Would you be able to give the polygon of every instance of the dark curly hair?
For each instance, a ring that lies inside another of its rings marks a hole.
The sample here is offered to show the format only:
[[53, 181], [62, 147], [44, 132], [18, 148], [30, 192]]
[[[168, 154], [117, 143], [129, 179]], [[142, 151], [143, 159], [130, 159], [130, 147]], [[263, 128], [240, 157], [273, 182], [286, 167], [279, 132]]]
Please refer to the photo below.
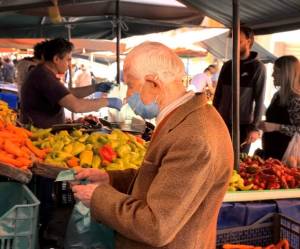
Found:
[[34, 49], [34, 53], [33, 55], [35, 59], [42, 60], [44, 58], [44, 54], [45, 46], [47, 42], [47, 40], [40, 42], [35, 45], [33, 49]]
[[64, 57], [66, 53], [71, 53], [74, 47], [73, 43], [72, 43], [67, 40], [63, 38], [54, 38], [56, 39], [49, 40], [45, 42], [44, 47], [44, 60], [47, 61], [53, 61], [54, 56], [58, 56], [58, 57], [62, 58]]

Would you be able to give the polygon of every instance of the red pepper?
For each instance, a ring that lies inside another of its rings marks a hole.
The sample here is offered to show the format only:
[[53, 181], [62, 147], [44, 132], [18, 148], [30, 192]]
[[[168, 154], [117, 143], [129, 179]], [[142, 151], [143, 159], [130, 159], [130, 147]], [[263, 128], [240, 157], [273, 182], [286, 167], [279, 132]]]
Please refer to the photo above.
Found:
[[105, 161], [112, 162], [117, 156], [116, 152], [112, 149], [112, 147], [107, 144], [105, 145], [100, 148], [99, 149], [99, 154], [101, 157], [103, 161]]
[[137, 136], [136, 137], [136, 141], [141, 144], [144, 144], [144, 140], [141, 138]]

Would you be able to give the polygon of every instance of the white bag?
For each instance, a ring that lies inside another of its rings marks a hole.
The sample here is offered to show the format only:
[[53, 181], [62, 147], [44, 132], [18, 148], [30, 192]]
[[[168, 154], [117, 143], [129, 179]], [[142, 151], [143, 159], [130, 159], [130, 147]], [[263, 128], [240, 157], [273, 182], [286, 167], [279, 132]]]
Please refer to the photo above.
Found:
[[290, 142], [283, 156], [282, 161], [287, 165], [291, 167], [296, 167], [300, 168], [300, 135], [299, 133], [295, 133]]

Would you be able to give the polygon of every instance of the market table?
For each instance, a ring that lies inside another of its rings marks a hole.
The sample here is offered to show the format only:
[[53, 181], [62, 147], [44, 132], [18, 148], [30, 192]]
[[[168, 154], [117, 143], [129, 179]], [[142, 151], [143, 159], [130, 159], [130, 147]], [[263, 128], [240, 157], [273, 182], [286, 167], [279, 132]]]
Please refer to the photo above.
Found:
[[230, 192], [226, 193], [222, 206], [219, 213], [218, 222], [218, 229], [222, 229], [250, 225], [267, 214], [270, 213], [281, 213], [292, 218], [300, 223], [300, 189], [290, 189], [288, 190], [278, 190], [248, 191], [244, 191]]

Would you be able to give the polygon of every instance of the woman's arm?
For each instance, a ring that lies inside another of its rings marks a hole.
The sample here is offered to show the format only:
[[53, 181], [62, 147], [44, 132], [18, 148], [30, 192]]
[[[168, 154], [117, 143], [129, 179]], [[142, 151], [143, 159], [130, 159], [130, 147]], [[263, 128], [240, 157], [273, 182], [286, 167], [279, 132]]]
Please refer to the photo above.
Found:
[[284, 134], [289, 136], [293, 136], [296, 132], [300, 132], [300, 96], [293, 96], [288, 106], [288, 111], [291, 124], [292, 125], [281, 125], [279, 131]]

